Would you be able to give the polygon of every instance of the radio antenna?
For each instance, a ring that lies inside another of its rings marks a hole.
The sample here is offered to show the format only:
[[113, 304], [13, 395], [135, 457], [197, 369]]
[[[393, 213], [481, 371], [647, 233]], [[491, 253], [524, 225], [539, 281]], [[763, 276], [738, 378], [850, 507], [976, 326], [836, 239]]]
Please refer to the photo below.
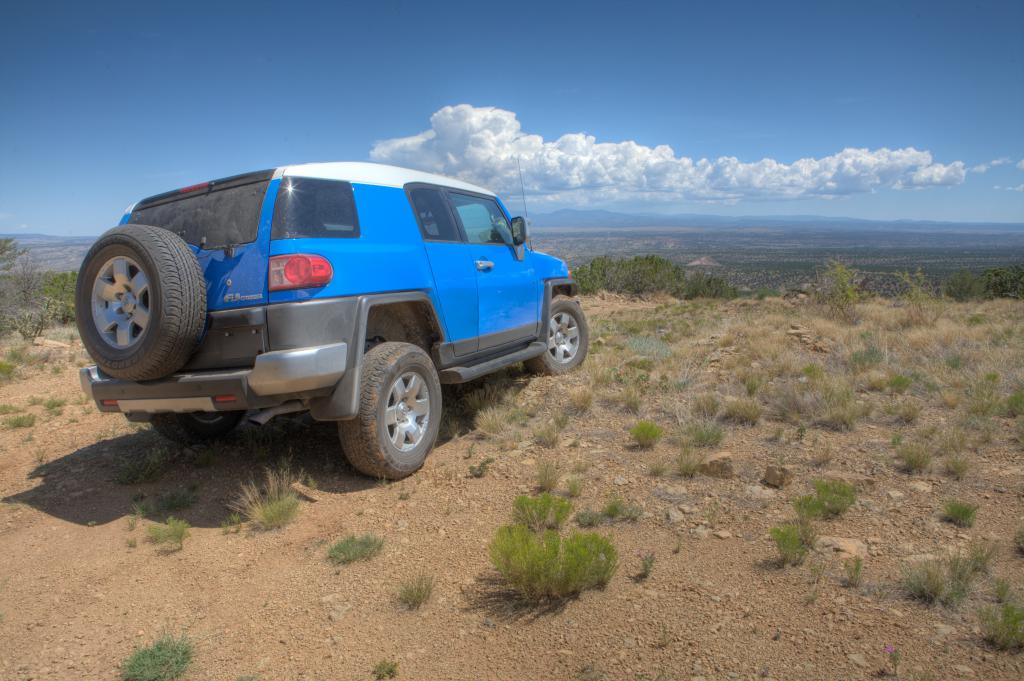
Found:
[[525, 190], [521, 168], [520, 160], [518, 155], [516, 155], [516, 159], [518, 172], [521, 186], [521, 194], [524, 210], [524, 217], [528, 220], [528, 211], [526, 203], [525, 194]]

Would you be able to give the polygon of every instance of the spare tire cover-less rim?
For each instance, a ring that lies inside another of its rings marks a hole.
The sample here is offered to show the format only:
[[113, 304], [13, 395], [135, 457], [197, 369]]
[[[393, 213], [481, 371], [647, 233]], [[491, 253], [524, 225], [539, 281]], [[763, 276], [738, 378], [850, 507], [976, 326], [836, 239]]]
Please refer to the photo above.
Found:
[[92, 318], [101, 339], [113, 347], [120, 349], [129, 347], [139, 341], [147, 329], [150, 319], [150, 290], [148, 276], [135, 260], [126, 256], [115, 256], [104, 263], [95, 277], [92, 289]]

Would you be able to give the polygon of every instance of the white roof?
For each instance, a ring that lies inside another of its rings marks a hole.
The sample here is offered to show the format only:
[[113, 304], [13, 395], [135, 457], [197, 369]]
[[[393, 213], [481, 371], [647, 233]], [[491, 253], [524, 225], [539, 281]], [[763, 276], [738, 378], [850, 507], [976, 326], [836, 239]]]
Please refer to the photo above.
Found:
[[405, 184], [416, 182], [432, 184], [494, 196], [490, 190], [469, 183], [439, 175], [390, 165], [366, 162], [327, 162], [325, 163], [312, 163], [288, 166], [278, 169], [278, 175], [341, 180], [356, 183], [402, 188]]

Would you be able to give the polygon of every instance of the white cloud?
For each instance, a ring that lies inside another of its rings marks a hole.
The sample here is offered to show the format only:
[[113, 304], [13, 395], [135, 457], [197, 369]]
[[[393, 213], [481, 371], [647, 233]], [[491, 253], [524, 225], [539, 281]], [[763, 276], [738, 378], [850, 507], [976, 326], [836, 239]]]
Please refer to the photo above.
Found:
[[1024, 159], [1023, 159], [1017, 163], [1016, 166], [1019, 169], [1024, 170]]
[[1009, 187], [1004, 187], [1004, 189], [1009, 191], [1024, 192], [1024, 184], [1020, 184], [1020, 185]]
[[[990, 168], [1008, 164], [1012, 162], [1010, 158], [1006, 157], [1002, 157], [1000, 158], [994, 159], [986, 163], [982, 163], [974, 166], [969, 170], [974, 173], [983, 174]], [[1022, 164], [1018, 164], [1019, 167]]]
[[768, 158], [747, 163], [729, 155], [710, 160], [678, 156], [669, 145], [645, 146], [632, 141], [600, 142], [591, 135], [573, 132], [547, 142], [540, 135], [525, 133], [514, 112], [497, 108], [462, 105], [444, 107], [431, 116], [429, 129], [412, 136], [378, 141], [371, 150], [371, 159], [451, 175], [506, 193], [519, 190], [516, 156], [520, 159], [527, 193], [560, 203], [578, 203], [594, 200], [610, 201], [631, 199], [733, 201], [745, 199], [829, 198], [887, 188], [902, 189], [955, 185], [963, 182], [967, 171], [961, 160], [945, 164], [935, 162], [930, 152], [909, 147], [898, 149], [846, 148], [829, 156], [784, 163]]

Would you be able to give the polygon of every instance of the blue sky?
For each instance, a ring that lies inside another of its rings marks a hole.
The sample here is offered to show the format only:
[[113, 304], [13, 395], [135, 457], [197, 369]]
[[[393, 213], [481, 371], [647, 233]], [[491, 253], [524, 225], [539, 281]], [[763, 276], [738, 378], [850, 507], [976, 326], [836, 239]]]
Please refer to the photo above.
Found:
[[96, 234], [115, 223], [124, 206], [148, 194], [238, 172], [310, 160], [382, 160], [459, 175], [508, 193], [519, 186], [512, 159], [520, 157], [532, 207], [539, 211], [562, 207], [598, 207], [623, 211], [845, 215], [857, 217], [1024, 221], [1024, 179], [1024, 2], [699, 3], [411, 3], [382, 0], [345, 7], [340, 3], [167, 3], [23, 3], [7, 8], [0, 30], [0, 156], [0, 232]]

